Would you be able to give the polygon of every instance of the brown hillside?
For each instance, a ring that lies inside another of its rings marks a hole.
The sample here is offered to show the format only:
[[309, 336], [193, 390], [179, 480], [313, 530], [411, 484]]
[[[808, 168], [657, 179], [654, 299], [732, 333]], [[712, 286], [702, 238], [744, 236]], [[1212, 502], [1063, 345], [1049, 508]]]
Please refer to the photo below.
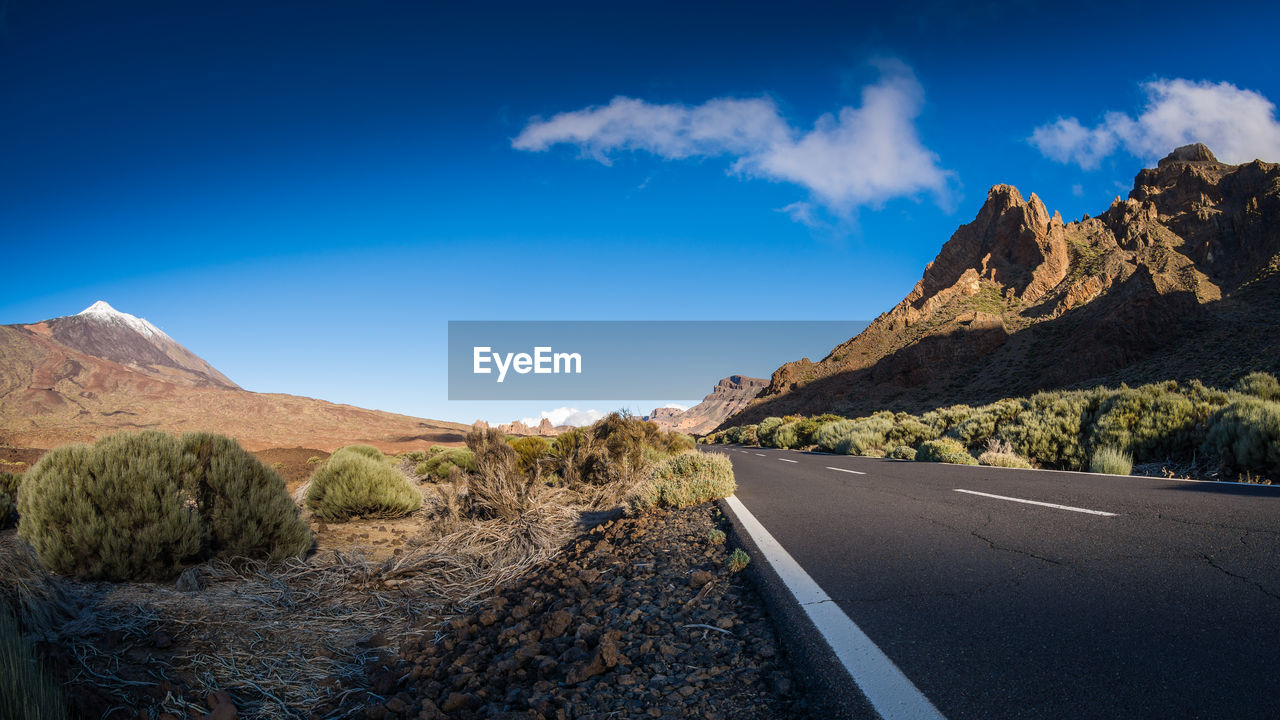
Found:
[[974, 221], [957, 229], [907, 298], [818, 363], [802, 360], [779, 367], [758, 399], [723, 426], [755, 422], [767, 416], [828, 411], [862, 415], [880, 409], [917, 411], [958, 402], [975, 404], [1046, 389], [1091, 384], [1198, 378], [1225, 383], [1251, 370], [1280, 371], [1280, 165], [1258, 161], [1236, 166], [1219, 163], [1204, 145], [1190, 145], [1174, 151], [1154, 168], [1140, 171], [1127, 201], [1119, 198], [1100, 216], [1066, 224], [1033, 194], [1026, 200], [1011, 185], [994, 186]]
[[[23, 447], [48, 448], [70, 442], [91, 440], [124, 429], [157, 429], [169, 432], [207, 430], [234, 436], [248, 449], [295, 446], [329, 451], [354, 442], [369, 443], [389, 452], [462, 441], [468, 428], [461, 424], [427, 420], [291, 395], [255, 393], [243, 390], [161, 332], [147, 342], [111, 317], [85, 320], [85, 313], [35, 324], [0, 326], [0, 444]], [[102, 358], [63, 343], [68, 337], [77, 347], [111, 356]]]
[[664, 429], [700, 435], [713, 429], [727, 418], [744, 408], [769, 384], [769, 380], [738, 375], [732, 375], [719, 381], [712, 392], [696, 405], [682, 412], [674, 408], [657, 408], [646, 418]]

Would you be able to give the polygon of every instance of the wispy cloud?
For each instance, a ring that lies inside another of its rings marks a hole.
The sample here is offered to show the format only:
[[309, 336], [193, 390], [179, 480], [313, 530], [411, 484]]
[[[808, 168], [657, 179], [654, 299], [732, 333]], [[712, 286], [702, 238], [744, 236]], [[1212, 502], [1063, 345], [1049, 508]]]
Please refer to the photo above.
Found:
[[520, 421], [535, 428], [544, 418], [550, 420], [553, 426], [561, 426], [565, 425], [578, 426], [590, 425], [604, 416], [602, 412], [594, 409], [582, 410], [565, 406], [548, 411], [542, 411], [537, 418], [524, 418]]
[[1103, 158], [1121, 149], [1146, 161], [1159, 159], [1178, 146], [1202, 141], [1224, 162], [1241, 163], [1260, 158], [1274, 161], [1280, 158], [1280, 123], [1276, 120], [1274, 104], [1261, 94], [1227, 83], [1196, 82], [1184, 79], [1162, 79], [1142, 84], [1147, 101], [1141, 113], [1134, 117], [1122, 112], [1107, 112], [1096, 126], [1088, 127], [1074, 117], [1063, 117], [1035, 129], [1028, 141], [1047, 157], [1062, 163], [1074, 163], [1085, 169], [1097, 168]]
[[876, 205], [890, 199], [930, 192], [941, 199], [946, 196], [950, 173], [940, 167], [938, 156], [922, 144], [914, 123], [924, 104], [924, 91], [909, 67], [898, 61], [879, 62], [880, 80], [862, 89], [860, 107], [846, 107], [820, 117], [809, 130], [792, 127], [771, 98], [715, 98], [700, 105], [660, 104], [619, 96], [606, 105], [560, 113], [548, 119], [533, 118], [512, 142], [514, 149], [543, 152], [558, 144], [576, 145], [584, 156], [609, 166], [613, 152], [642, 150], [670, 160], [694, 157], [727, 156], [733, 159], [728, 171], [738, 175], [796, 184], [809, 191], [813, 203], [797, 202], [783, 209], [798, 221], [811, 222], [814, 202], [841, 215], [861, 206]]

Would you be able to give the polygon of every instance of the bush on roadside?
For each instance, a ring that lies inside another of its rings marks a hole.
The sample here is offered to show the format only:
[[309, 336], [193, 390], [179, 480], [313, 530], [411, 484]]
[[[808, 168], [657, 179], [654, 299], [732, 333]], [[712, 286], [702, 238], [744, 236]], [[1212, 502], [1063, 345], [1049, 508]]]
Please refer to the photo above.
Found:
[[541, 473], [542, 468], [541, 461], [550, 457], [551, 447], [551, 442], [544, 437], [530, 436], [511, 439], [507, 441], [517, 453], [519, 471], [529, 477], [535, 477]]
[[183, 450], [194, 459], [191, 490], [209, 536], [208, 552], [220, 557], [259, 558], [274, 562], [290, 557], [300, 557], [311, 549], [312, 537], [308, 524], [303, 520], [282, 479], [232, 439], [209, 433], [185, 433], [180, 440]]
[[1104, 387], [1090, 390], [1037, 393], [1029, 399], [1028, 406], [1011, 422], [997, 429], [996, 438], [1009, 443], [1020, 456], [1065, 469], [1081, 469], [1087, 462], [1085, 437], [1091, 420], [1101, 403], [1110, 393]]
[[174, 576], [186, 564], [199, 559], [209, 534], [187, 486], [193, 463], [175, 438], [153, 430], [138, 433], [122, 433], [104, 438], [95, 444], [62, 446], [45, 454], [27, 473], [18, 493], [19, 535], [34, 549], [44, 565], [55, 572], [93, 579], [126, 580], [163, 580]]
[[774, 438], [774, 434], [784, 423], [783, 419], [779, 417], [767, 417], [757, 425], [757, 436], [761, 445], [767, 447], [776, 447]]
[[977, 459], [980, 465], [1010, 468], [1029, 469], [1033, 467], [1028, 460], [1018, 455], [1008, 443], [991, 438], [987, 441], [986, 450], [979, 455]]
[[1204, 441], [1203, 425], [1204, 417], [1191, 399], [1181, 393], [1176, 383], [1170, 382], [1131, 388], [1123, 387], [1109, 394], [1099, 405], [1098, 414], [1089, 431], [1089, 446], [1095, 448], [1105, 446], [1126, 449], [1135, 457], [1149, 460], [1164, 459], [1190, 460], [1194, 452]]
[[773, 447], [781, 449], [793, 449], [800, 446], [799, 436], [797, 432], [798, 422], [792, 422], [784, 423], [774, 432], [773, 439]]
[[736, 573], [745, 569], [750, 564], [750, 557], [741, 548], [737, 548], [727, 557], [725, 565], [727, 570], [731, 573]]
[[969, 417], [948, 430], [947, 435], [955, 438], [968, 447], [981, 445], [995, 436], [998, 428], [1014, 420], [1026, 406], [1025, 401], [1017, 399], [1006, 399], [975, 409]]
[[1226, 467], [1239, 472], [1262, 473], [1274, 476], [1280, 475], [1280, 402], [1269, 401], [1248, 395], [1238, 395], [1236, 399], [1215, 413], [1210, 420], [1205, 449], [1219, 456]]
[[1280, 401], [1280, 383], [1275, 376], [1264, 372], [1253, 372], [1241, 378], [1233, 388], [1238, 392], [1256, 397], [1263, 400]]
[[631, 504], [634, 509], [641, 510], [652, 508], [682, 508], [733, 495], [736, 487], [731, 461], [722, 455], [689, 451], [673, 457], [655, 467], [647, 481], [642, 484], [633, 497]]
[[710, 544], [717, 545], [723, 545], [726, 541], [726, 534], [721, 530], [717, 529], [713, 529], [709, 531], [708, 530], [707, 539]]
[[950, 429], [959, 425], [971, 417], [974, 412], [970, 406], [962, 404], [940, 408], [927, 412], [920, 416], [920, 422], [928, 428], [935, 438], [939, 437], [947, 433]]
[[897, 413], [893, 419], [893, 426], [885, 433], [884, 440], [885, 446], [890, 447], [900, 445], [914, 447], [927, 440], [937, 439], [938, 435], [934, 428], [924, 423], [918, 418], [907, 413]]
[[959, 442], [951, 438], [944, 437], [933, 440], [926, 441], [917, 448], [914, 460], [922, 462], [933, 462], [972, 465], [977, 465], [978, 463]]
[[915, 449], [905, 445], [900, 445], [893, 448], [886, 456], [891, 459], [910, 460], [915, 460], [917, 453]]
[[326, 521], [343, 521], [355, 517], [392, 518], [405, 516], [421, 506], [422, 496], [399, 471], [383, 462], [359, 453], [339, 453], [334, 454], [312, 477], [305, 501], [308, 508], [319, 518]]
[[739, 436], [738, 442], [745, 445], [758, 445], [757, 429], [757, 425], [749, 425], [747, 426], [743, 426]]
[[854, 420], [843, 419], [824, 424], [814, 434], [814, 441], [820, 448], [829, 452], [835, 452], [838, 444], [845, 434], [851, 431], [857, 425]]
[[1132, 456], [1127, 452], [1116, 447], [1104, 446], [1095, 450], [1090, 463], [1090, 472], [1115, 475], [1129, 475], [1132, 471]]

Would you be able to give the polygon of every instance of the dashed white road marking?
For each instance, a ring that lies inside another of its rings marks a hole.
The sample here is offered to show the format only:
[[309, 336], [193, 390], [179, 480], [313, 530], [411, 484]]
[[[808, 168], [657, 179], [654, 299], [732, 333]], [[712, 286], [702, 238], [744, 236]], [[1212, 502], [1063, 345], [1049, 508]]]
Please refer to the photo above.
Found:
[[885, 720], [945, 720], [942, 714], [884, 653], [838, 606], [735, 496], [728, 496], [725, 503], [754, 541], [766, 560], [796, 599], [853, 680], [863, 692], [877, 713]]
[[853, 474], [863, 475], [867, 474], [865, 472], [828, 466], [825, 469]]
[[1096, 515], [1110, 517], [1114, 517], [1118, 514], [1109, 512], [1069, 506], [1045, 502], [1012, 497], [998, 495], [963, 489], [955, 489], [956, 492], [1021, 503], [1034, 505], [1069, 511]]
[[766, 457], [768, 455], [761, 453], [755, 453], [755, 455], [762, 457]]
[[798, 461], [785, 458], [778, 458], [780, 461], [792, 463], [798, 463]]

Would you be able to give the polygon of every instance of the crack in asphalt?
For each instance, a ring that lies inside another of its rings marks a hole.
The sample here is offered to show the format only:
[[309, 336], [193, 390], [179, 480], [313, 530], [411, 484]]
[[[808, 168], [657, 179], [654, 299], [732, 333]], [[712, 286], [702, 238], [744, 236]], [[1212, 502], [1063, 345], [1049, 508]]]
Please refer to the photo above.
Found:
[[1242, 581], [1253, 586], [1265, 595], [1275, 600], [1280, 600], [1280, 595], [1269, 590], [1260, 583], [1247, 576], [1233, 572], [1216, 563], [1211, 555], [1207, 554], [1201, 554], [1201, 558], [1212, 568], [1228, 576]]

